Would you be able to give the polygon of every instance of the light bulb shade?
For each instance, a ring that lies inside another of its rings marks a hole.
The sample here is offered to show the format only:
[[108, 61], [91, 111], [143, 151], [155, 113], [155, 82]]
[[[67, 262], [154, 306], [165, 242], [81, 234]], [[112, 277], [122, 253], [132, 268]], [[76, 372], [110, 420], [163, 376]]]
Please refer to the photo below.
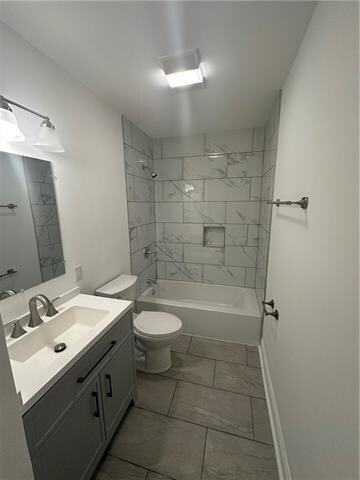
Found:
[[12, 110], [7, 102], [0, 98], [0, 142], [21, 142], [25, 141], [25, 137], [19, 128], [16, 118]]
[[60, 142], [56, 132], [54, 126], [49, 119], [45, 119], [45, 120], [41, 122], [39, 130], [37, 139], [34, 145], [37, 148], [44, 151], [58, 153], [64, 152], [64, 149]]

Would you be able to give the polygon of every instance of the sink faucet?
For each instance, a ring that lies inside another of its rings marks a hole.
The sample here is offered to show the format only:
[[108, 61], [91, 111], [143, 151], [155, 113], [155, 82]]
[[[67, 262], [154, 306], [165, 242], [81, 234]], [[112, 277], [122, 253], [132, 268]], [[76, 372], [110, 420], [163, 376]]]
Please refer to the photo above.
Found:
[[54, 303], [56, 300], [60, 299], [60, 296], [57, 297], [53, 299], [54, 300], [49, 301], [49, 305], [46, 314], [47, 317], [52, 317], [60, 312], [55, 308]]
[[0, 300], [3, 299], [10, 297], [16, 294], [17, 292], [13, 289], [9, 289], [0, 292]]
[[37, 301], [40, 301], [44, 307], [45, 310], [49, 310], [51, 305], [51, 303], [49, 299], [44, 295], [40, 294], [31, 298], [29, 301], [30, 318], [29, 320], [28, 327], [33, 328], [43, 323], [43, 321], [40, 316], [38, 312], [37, 305]]

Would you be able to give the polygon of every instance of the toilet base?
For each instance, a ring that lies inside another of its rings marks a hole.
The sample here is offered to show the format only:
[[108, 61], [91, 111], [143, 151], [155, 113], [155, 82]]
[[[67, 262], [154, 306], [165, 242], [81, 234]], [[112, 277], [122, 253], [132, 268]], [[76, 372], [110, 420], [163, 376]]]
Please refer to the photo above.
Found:
[[145, 349], [147, 348], [142, 349], [144, 354], [136, 359], [136, 369], [143, 372], [150, 373], [162, 373], [170, 369], [172, 364], [171, 356], [171, 352], [170, 345], [166, 345], [159, 348]]

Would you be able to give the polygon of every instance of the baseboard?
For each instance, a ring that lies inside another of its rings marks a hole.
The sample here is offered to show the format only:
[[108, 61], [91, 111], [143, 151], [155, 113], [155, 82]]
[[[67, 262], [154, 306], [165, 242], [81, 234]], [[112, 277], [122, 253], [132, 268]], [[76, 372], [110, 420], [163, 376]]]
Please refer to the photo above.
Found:
[[291, 474], [288, 461], [286, 448], [284, 438], [282, 432], [279, 415], [269, 369], [266, 353], [263, 342], [262, 341], [259, 350], [266, 397], [274, 443], [275, 452], [277, 463], [279, 476], [279, 480], [291, 480]]

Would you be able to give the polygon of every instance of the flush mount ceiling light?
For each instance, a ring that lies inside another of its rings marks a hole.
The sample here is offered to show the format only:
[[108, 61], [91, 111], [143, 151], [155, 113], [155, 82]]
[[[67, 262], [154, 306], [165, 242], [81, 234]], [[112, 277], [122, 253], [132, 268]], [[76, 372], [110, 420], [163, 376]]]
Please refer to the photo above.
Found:
[[197, 49], [192, 50], [188, 50], [169, 55], [163, 56], [159, 58], [162, 68], [170, 87], [176, 89], [188, 88], [194, 86], [204, 86], [205, 80], [201, 69], [199, 53]]
[[25, 106], [0, 95], [0, 140], [7, 142], [15, 142], [24, 141], [25, 137], [18, 126], [16, 118], [10, 106], [12, 105], [17, 107], [43, 119], [41, 123], [37, 139], [34, 146], [44, 151], [62, 153], [64, 150], [57, 136], [54, 125], [50, 121], [49, 117], [41, 114]]

